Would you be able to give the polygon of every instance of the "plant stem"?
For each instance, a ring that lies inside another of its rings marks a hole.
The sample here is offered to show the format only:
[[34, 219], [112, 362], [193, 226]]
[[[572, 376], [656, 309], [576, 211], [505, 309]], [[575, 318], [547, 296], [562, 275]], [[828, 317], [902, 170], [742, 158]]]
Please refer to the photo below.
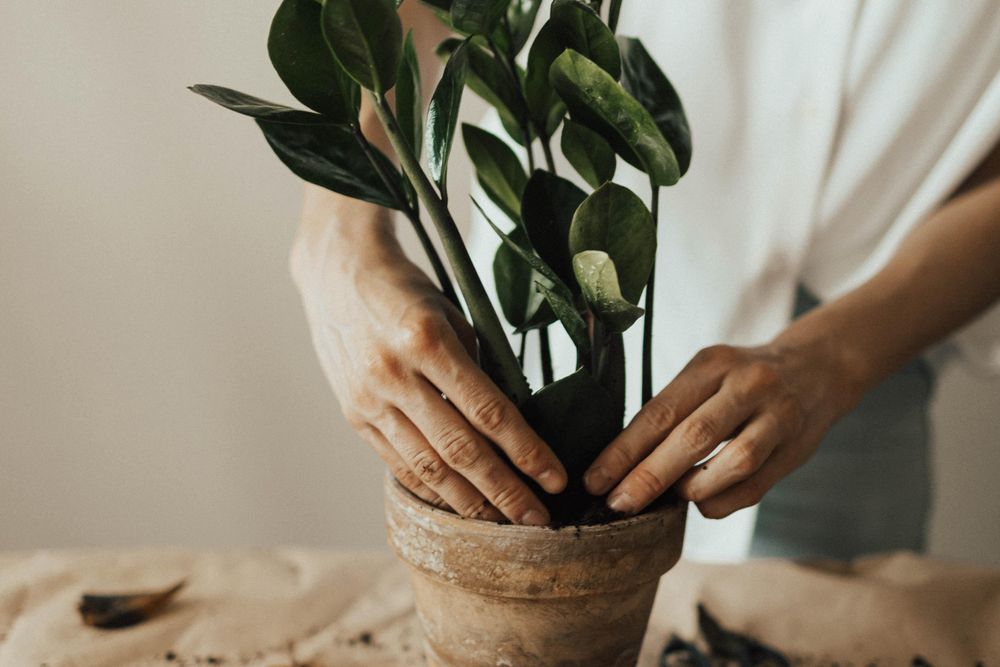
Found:
[[[645, 301], [645, 313], [643, 325], [642, 389], [640, 404], [644, 405], [651, 400], [653, 391], [652, 376], [652, 346], [656, 267], [655, 257], [646, 290]], [[656, 184], [651, 182], [652, 193], [651, 210], [655, 230], [658, 226], [660, 189]]]
[[622, 4], [623, 0], [611, 0], [609, 11], [608, 25], [612, 32], [616, 34], [619, 21]]
[[546, 162], [548, 169], [551, 173], [556, 174], [556, 170], [554, 158], [551, 147], [549, 138], [543, 138], [541, 142]]
[[550, 385], [554, 380], [554, 376], [551, 355], [549, 332], [547, 327], [540, 327], [539, 331], [540, 353], [542, 365], [543, 385]]
[[373, 94], [374, 108], [396, 152], [403, 170], [407, 175], [435, 225], [465, 300], [480, 343], [484, 365], [500, 389], [518, 405], [530, 396], [530, 389], [511, 346], [455, 223], [446, 205], [436, 193], [432, 184], [402, 133], [394, 114], [385, 97]]
[[518, 362], [522, 369], [523, 370], [526, 349], [527, 336], [527, 332], [520, 333], [520, 340], [518, 356]]
[[436, 249], [419, 216], [419, 208], [410, 205], [406, 197], [396, 186], [395, 182], [376, 158], [373, 148], [358, 126], [354, 125], [352, 129], [361, 148], [399, 206], [401, 210], [410, 221], [426, 254], [430, 261], [433, 270], [440, 284], [443, 293], [460, 311], [465, 312], [449, 275]]

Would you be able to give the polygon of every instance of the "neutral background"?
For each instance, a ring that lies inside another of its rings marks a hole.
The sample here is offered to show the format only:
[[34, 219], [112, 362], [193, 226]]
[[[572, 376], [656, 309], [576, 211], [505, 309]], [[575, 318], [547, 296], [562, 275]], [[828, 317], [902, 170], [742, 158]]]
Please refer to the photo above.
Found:
[[[380, 465], [346, 426], [317, 365], [287, 265], [287, 250], [297, 222], [301, 187], [268, 150], [252, 122], [211, 106], [183, 89], [195, 82], [219, 83], [282, 101], [290, 99], [267, 64], [264, 38], [276, 1], [194, 0], [116, 2], [55, 0], [46, 3], [0, 2], [0, 77], [6, 93], [0, 108], [0, 549], [100, 545], [172, 544], [202, 546], [252, 546], [285, 543], [367, 548], [382, 546]], [[1000, 564], [1000, 384], [952, 369], [944, 378], [935, 407], [937, 498], [930, 548], [935, 555]], [[467, 170], [453, 166], [456, 181]]]

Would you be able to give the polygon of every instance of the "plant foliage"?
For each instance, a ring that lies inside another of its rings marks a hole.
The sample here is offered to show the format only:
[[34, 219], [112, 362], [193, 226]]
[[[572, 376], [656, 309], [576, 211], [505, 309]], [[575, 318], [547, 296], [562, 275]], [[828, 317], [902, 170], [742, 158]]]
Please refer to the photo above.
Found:
[[[689, 169], [692, 157], [691, 132], [679, 95], [640, 39], [615, 36], [624, 1], [552, 0], [545, 24], [537, 26], [544, 0], [422, 0], [455, 33], [436, 49], [446, 65], [428, 100], [424, 99], [419, 60], [436, 56], [416, 52], [412, 32], [404, 40], [398, 0], [281, 0], [267, 37], [271, 63], [291, 94], [310, 110], [291, 108], [219, 86], [193, 86], [192, 90], [221, 106], [254, 119], [274, 152], [299, 177], [341, 194], [404, 212], [414, 225], [446, 294], [455, 295], [452, 281], [423, 226], [423, 210], [434, 225], [479, 338], [483, 369], [521, 408], [527, 419], [557, 452], [570, 474], [569, 491], [548, 501], [557, 521], [578, 521], [589, 503], [579, 478], [598, 453], [622, 428], [626, 381], [622, 333], [645, 315], [638, 302], [646, 291], [648, 324], [657, 239], [656, 222], [660, 187], [674, 185]], [[532, 393], [504, 329], [458, 231], [447, 200], [448, 168], [466, 86], [495, 109], [508, 137], [502, 138], [474, 125], [462, 125], [462, 139], [483, 192], [509, 220], [508, 232], [482, 213], [501, 241], [491, 267], [501, 311], [511, 328], [523, 336], [538, 331], [546, 386]], [[577, 369], [562, 379], [549, 380], [548, 328], [558, 322], [577, 348]], [[369, 142], [359, 117], [363, 90], [391, 142], [401, 169]], [[614, 182], [619, 157], [647, 174], [654, 195], [651, 208], [629, 188]], [[558, 146], [587, 189], [558, 173], [552, 145], [562, 126]], [[649, 326], [644, 335], [644, 367], [651, 353]], [[535, 164], [539, 145], [546, 162]]]

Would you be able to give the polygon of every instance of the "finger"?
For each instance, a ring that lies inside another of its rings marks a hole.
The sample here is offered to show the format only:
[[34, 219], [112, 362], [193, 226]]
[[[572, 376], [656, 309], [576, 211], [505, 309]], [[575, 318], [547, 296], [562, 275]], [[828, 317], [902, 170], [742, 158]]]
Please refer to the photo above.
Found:
[[766, 461], [754, 475], [730, 487], [721, 493], [697, 504], [699, 510], [704, 517], [712, 519], [722, 519], [739, 510], [758, 504], [774, 485], [796, 467], [792, 459], [793, 447], [781, 447], [776, 454]]
[[587, 491], [594, 495], [603, 495], [616, 485], [674, 429], [686, 417], [718, 391], [722, 380], [722, 373], [713, 369], [703, 371], [696, 365], [689, 365], [655, 397], [643, 407], [621, 434], [606, 447], [585, 474], [584, 481]]
[[782, 432], [773, 413], [763, 413], [752, 419], [743, 430], [716, 455], [703, 465], [695, 467], [687, 472], [678, 484], [678, 491], [681, 497], [697, 503], [710, 499], [736, 484], [747, 479], [757, 472], [772, 454], [782, 439]]
[[478, 359], [478, 343], [475, 331], [461, 312], [452, 304], [449, 301], [444, 307], [446, 317], [449, 323], [454, 330], [459, 340], [471, 359]]
[[454, 407], [451, 403], [443, 398], [437, 390], [425, 381], [421, 381], [409, 389], [410, 396], [406, 408], [408, 417], [437, 451], [446, 465], [463, 476], [476, 488], [501, 512], [515, 523], [531, 525], [546, 525], [550, 521], [546, 508], [525, 483]]
[[404, 462], [415, 474], [421, 482], [433, 490], [459, 514], [466, 517], [502, 522], [503, 517], [472, 484], [448, 466], [408, 418], [395, 408], [389, 408], [378, 426], [388, 442], [392, 444]]
[[443, 340], [442, 353], [426, 358], [420, 368], [425, 377], [446, 396], [476, 430], [500, 448], [517, 468], [534, 480], [548, 493], [558, 493], [565, 488], [567, 480], [565, 468], [552, 451], [529, 426], [519, 411], [484, 372], [474, 363], [456, 339]]
[[358, 431], [359, 435], [368, 443], [381, 459], [398, 482], [412, 493], [426, 502], [442, 508], [447, 508], [446, 503], [437, 493], [424, 484], [406, 464], [377, 428], [371, 425], [367, 425]]
[[736, 392], [723, 388], [695, 410], [672, 431], [665, 441], [631, 471], [609, 496], [608, 505], [615, 511], [631, 514], [638, 512], [659, 496], [695, 464], [707, 456], [753, 413], [757, 406], [747, 402]]

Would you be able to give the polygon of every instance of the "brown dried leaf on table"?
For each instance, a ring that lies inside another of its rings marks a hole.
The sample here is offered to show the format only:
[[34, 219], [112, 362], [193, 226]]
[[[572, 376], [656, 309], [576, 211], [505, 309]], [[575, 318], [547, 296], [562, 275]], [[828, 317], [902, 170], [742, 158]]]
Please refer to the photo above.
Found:
[[185, 584], [183, 580], [168, 588], [160, 591], [125, 594], [83, 594], [78, 606], [83, 621], [86, 625], [102, 628], [122, 628], [138, 624], [147, 620], [167, 606]]

